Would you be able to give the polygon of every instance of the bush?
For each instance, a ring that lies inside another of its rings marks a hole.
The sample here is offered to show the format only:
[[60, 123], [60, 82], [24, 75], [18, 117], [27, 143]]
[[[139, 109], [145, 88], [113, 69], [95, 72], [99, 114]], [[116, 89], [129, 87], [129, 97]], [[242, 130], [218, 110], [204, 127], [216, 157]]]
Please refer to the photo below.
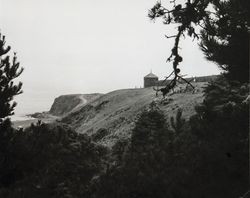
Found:
[[93, 144], [87, 136], [75, 132], [67, 126], [55, 124], [51, 125], [40, 124], [38, 125], [33, 125], [21, 133], [16, 133], [8, 155], [13, 160], [9, 162], [9, 172], [13, 172], [16, 178], [12, 182], [9, 187], [1, 190], [5, 197], [79, 197], [88, 195], [90, 180], [103, 168], [102, 157], [105, 155], [106, 151], [103, 147]]

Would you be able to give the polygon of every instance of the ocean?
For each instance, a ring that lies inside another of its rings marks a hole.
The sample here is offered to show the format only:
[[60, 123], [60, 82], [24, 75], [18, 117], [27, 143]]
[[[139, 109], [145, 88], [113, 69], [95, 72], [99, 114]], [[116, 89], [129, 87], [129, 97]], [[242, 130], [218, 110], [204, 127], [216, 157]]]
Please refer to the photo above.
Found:
[[12, 121], [23, 121], [33, 119], [27, 115], [39, 112], [49, 111], [50, 108], [53, 103], [55, 96], [48, 95], [44, 94], [39, 95], [39, 94], [22, 94], [20, 95], [15, 97], [13, 101], [17, 102], [17, 105], [14, 110], [14, 115], [10, 117]]
[[12, 121], [22, 121], [34, 119], [34, 118], [31, 117], [24, 114], [22, 115], [16, 115], [10, 116], [10, 117]]

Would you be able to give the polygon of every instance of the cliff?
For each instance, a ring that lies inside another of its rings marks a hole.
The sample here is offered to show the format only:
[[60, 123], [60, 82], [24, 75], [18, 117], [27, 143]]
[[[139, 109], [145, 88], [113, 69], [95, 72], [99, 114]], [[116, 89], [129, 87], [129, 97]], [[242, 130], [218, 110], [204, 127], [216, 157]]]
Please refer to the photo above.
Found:
[[53, 103], [49, 112], [49, 114], [53, 115], [54, 116], [58, 116], [60, 117], [70, 113], [76, 111], [80, 108], [85, 105], [89, 102], [99, 97], [102, 94], [96, 93], [92, 94], [79, 94], [63, 95], [56, 98]]

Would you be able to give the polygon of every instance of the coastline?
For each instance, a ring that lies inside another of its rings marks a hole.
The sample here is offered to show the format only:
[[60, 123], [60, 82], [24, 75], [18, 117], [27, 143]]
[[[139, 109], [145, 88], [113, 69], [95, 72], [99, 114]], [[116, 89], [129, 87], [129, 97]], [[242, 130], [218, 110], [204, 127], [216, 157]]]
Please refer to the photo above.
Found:
[[23, 116], [18, 117], [18, 118], [13, 120], [11, 119], [14, 128], [26, 128], [30, 126], [31, 124], [35, 124], [40, 120], [44, 123], [50, 123], [57, 120], [59, 118], [51, 115], [47, 113], [45, 115], [42, 113], [33, 113], [35, 114], [30, 114]]

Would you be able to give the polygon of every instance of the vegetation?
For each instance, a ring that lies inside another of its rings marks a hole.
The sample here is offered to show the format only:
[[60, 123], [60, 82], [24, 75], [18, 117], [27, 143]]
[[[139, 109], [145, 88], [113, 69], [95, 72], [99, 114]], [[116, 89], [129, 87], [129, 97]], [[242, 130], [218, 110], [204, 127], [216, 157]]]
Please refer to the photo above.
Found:
[[75, 132], [67, 126], [59, 125], [51, 125], [40, 124], [36, 125], [33, 125], [21, 133], [16, 132], [13, 136], [11, 142], [9, 143], [7, 152], [8, 160], [1, 164], [1, 180], [0, 197], [26, 197], [81, 197], [88, 194], [90, 181], [95, 175], [101, 171], [103, 167], [102, 158], [106, 153], [106, 149], [91, 142], [87, 136], [79, 134]]
[[[11, 128], [11, 122], [7, 117], [14, 114], [14, 110], [16, 103], [12, 101], [14, 96], [22, 93], [21, 88], [22, 88], [22, 84], [20, 81], [16, 86], [13, 81], [23, 72], [23, 68], [20, 68], [18, 61], [15, 53], [11, 62], [8, 54], [10, 50], [10, 46], [5, 47], [5, 36], [0, 35], [0, 166], [5, 166], [5, 162], [9, 160], [8, 151], [9, 144], [13, 137], [14, 133], [14, 129]], [[5, 176], [5, 168], [0, 170], [1, 173], [0, 178], [0, 183], [7, 186], [11, 179]]]
[[149, 12], [149, 16], [152, 20], [161, 17], [165, 25], [173, 24], [177, 26], [177, 33], [173, 35], [166, 35], [167, 38], [175, 38], [175, 42], [170, 55], [167, 61], [173, 61], [173, 70], [174, 78], [162, 91], [164, 94], [164, 91], [169, 90], [175, 86], [177, 81], [178, 81], [180, 70], [179, 64], [183, 61], [183, 57], [180, 54], [179, 50], [181, 38], [188, 36], [194, 39], [200, 39], [200, 46], [205, 55], [208, 60], [216, 62], [220, 68], [224, 71], [228, 79], [243, 82], [248, 82], [249, 78], [248, 66], [249, 39], [249, 35], [248, 31], [250, 27], [250, 2], [245, 0], [230, 0], [226, 1], [222, 0], [209, 0], [205, 1], [197, 0], [190, 0], [180, 1], [175, 0], [171, 1], [172, 6], [170, 9], [164, 6], [159, 0]]
[[16, 55], [15, 54], [11, 63], [10, 61], [10, 57], [7, 55], [10, 50], [10, 46], [5, 47], [5, 36], [0, 35], [0, 168], [1, 166], [0, 173], [0, 186], [6, 186], [10, 184], [12, 179], [15, 175], [13, 172], [11, 176], [6, 174], [8, 167], [5, 163], [10, 160], [9, 153], [9, 145], [12, 140], [13, 136], [14, 136], [15, 130], [11, 128], [11, 123], [7, 116], [13, 115], [13, 111], [17, 103], [12, 102], [14, 96], [20, 94], [21, 92], [22, 83], [15, 85], [13, 80], [19, 76], [22, 73], [23, 69], [19, 69], [19, 64], [17, 61]]
[[6, 54], [10, 51], [10, 47], [9, 45], [6, 49], [5, 46], [5, 36], [0, 35], [0, 59], [1, 57], [0, 64], [0, 111], [0, 124], [3, 124], [2, 123], [7, 116], [13, 115], [13, 111], [15, 106], [16, 106], [16, 102], [12, 103], [10, 102], [12, 101], [14, 96], [19, 94], [23, 92], [21, 90], [22, 84], [20, 81], [19, 84], [15, 85], [13, 80], [22, 74], [23, 68], [19, 69], [19, 64], [15, 53], [12, 62], [10, 60], [10, 56]]
[[149, 109], [144, 111], [139, 118], [132, 132], [131, 140], [119, 142], [115, 146], [113, 150], [113, 155], [117, 157], [112, 164], [94, 185], [93, 193], [95, 197], [152, 197], [166, 197], [168, 190], [167, 186], [171, 183], [167, 176], [169, 172], [168, 163], [171, 164], [170, 159], [172, 158], [171, 145], [171, 139], [172, 133], [168, 128], [168, 126], [163, 114], [154, 104]]

